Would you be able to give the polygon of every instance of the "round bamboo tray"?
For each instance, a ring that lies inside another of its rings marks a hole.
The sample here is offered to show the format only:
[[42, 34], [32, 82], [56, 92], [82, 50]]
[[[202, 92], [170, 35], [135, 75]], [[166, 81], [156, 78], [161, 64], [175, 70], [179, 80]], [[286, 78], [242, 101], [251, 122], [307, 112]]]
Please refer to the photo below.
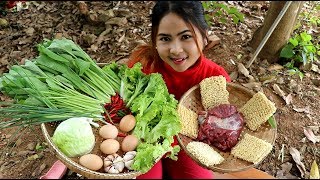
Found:
[[[223, 152], [212, 146], [211, 147], [221, 155], [225, 159], [221, 164], [213, 166], [208, 167], [203, 164], [195, 157], [187, 151], [186, 147], [188, 143], [194, 140], [184, 135], [180, 134], [177, 137], [179, 143], [185, 152], [194, 160], [203, 167], [217, 172], [221, 172], [225, 173], [230, 172], [234, 172], [246, 170], [255, 166], [259, 164], [254, 164], [250, 162], [242, 160], [233, 156], [230, 152]], [[244, 105], [255, 93], [240, 85], [233, 83], [227, 83], [227, 89], [229, 93], [229, 103], [233, 105], [237, 106], [238, 109]], [[201, 100], [200, 88], [199, 84], [191, 88], [184, 94], [179, 102], [179, 105], [183, 105], [196, 113], [204, 109]], [[247, 133], [256, 137], [264, 140], [274, 145], [276, 137], [277, 129], [270, 126], [268, 122], [266, 122], [255, 132], [250, 130], [245, 125], [240, 135], [239, 140], [241, 140], [244, 134]], [[263, 159], [259, 162], [261, 162], [265, 159]]]
[[[70, 158], [65, 155], [56, 147], [51, 138], [57, 125], [57, 123], [42, 123], [41, 125], [41, 129], [46, 141], [47, 141], [49, 147], [51, 151], [53, 151], [56, 157], [66, 165], [70, 170], [79, 174], [89, 179], [131, 179], [143, 174], [140, 172], [133, 171], [120, 173], [118, 174], [114, 174], [103, 172], [102, 168], [98, 171], [93, 171], [79, 164], [79, 158]], [[95, 146], [91, 152], [93, 154], [95, 154], [101, 157], [106, 157], [99, 149], [100, 144], [103, 140], [103, 138], [98, 135], [98, 128], [93, 128], [93, 131], [95, 135], [96, 140], [95, 138], [96, 143]], [[118, 138], [120, 139], [116, 139], [121, 143], [122, 138]], [[120, 151], [119, 155], [123, 155]]]

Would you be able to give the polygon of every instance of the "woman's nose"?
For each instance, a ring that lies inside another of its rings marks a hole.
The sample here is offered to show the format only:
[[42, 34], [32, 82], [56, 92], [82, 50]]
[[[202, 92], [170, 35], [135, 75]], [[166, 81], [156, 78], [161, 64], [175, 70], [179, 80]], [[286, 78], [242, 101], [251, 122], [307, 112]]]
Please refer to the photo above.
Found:
[[171, 43], [170, 49], [170, 53], [176, 55], [177, 55], [182, 52], [183, 52], [183, 49], [181, 44], [182, 43], [178, 42], [175, 41]]

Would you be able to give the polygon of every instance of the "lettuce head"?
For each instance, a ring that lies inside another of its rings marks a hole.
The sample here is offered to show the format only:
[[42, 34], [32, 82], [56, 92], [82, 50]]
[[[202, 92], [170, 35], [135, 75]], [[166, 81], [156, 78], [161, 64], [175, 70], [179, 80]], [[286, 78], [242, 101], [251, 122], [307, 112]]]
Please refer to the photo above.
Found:
[[75, 118], [70, 118], [64, 121], [63, 121], [59, 124], [54, 132], [52, 139], [54, 143], [58, 148], [61, 151], [68, 157], [78, 157], [91, 152], [94, 147], [95, 143], [95, 137], [90, 124], [90, 121], [92, 121], [92, 118], [80, 117], [73, 117]]

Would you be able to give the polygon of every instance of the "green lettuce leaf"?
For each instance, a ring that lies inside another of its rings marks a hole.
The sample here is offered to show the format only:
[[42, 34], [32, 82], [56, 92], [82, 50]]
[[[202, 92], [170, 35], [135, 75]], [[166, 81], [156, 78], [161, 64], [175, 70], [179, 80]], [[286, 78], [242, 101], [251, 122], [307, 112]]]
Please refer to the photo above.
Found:
[[137, 148], [137, 154], [133, 165], [133, 169], [144, 173], [151, 169], [157, 160], [167, 153], [167, 157], [176, 160], [177, 158], [177, 154], [181, 148], [177, 145], [173, 147], [171, 145], [174, 141], [173, 137], [179, 133], [181, 129], [180, 119], [176, 110], [178, 102], [173, 95], [169, 93], [161, 74], [157, 73], [153, 73], [149, 75], [146, 75], [141, 72], [141, 63], [137, 63], [131, 68], [124, 67], [120, 72], [121, 81], [120, 96], [124, 99], [131, 111], [136, 116], [136, 124], [133, 132], [141, 141]]

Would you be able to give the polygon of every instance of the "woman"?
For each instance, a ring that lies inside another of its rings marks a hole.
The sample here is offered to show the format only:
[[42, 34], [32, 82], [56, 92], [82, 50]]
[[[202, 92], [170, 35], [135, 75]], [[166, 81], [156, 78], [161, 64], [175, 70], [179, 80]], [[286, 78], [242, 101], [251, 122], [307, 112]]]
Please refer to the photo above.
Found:
[[[204, 11], [200, 1], [158, 1], [154, 6], [151, 17], [152, 24], [151, 35], [151, 44], [138, 47], [131, 55], [127, 66], [131, 67], [137, 62], [141, 62], [143, 67], [142, 71], [147, 74], [155, 72], [161, 73], [168, 88], [169, 93], [174, 94], [178, 101], [184, 93], [193, 86], [199, 83], [203, 79], [208, 77], [222, 75], [230, 82], [230, 78], [228, 74], [223, 68], [204, 56], [203, 51], [208, 44], [208, 26], [204, 18]], [[148, 178], [207, 178], [213, 178], [212, 172], [200, 166], [194, 161], [182, 150], [178, 154], [178, 161], [165, 158], [156, 163], [150, 171], [136, 178], [138, 179]], [[174, 146], [178, 140], [175, 138]]]

